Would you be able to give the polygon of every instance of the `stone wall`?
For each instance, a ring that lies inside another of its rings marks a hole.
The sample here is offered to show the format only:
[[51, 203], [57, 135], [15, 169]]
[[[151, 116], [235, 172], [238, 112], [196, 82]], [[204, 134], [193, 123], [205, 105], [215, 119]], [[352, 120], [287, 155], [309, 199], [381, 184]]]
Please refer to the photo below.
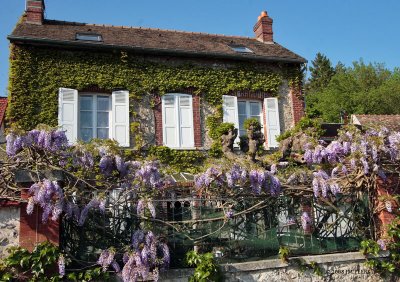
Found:
[[20, 208], [16, 206], [4, 206], [0, 208], [0, 259], [7, 255], [6, 248], [13, 246], [19, 246], [20, 223], [19, 218], [20, 220]]
[[[302, 257], [308, 264], [312, 261], [316, 262], [323, 272], [323, 276], [318, 276], [309, 270], [302, 273], [299, 267], [293, 263], [287, 264], [278, 259], [266, 260], [222, 265], [222, 269], [225, 277], [224, 281], [231, 282], [284, 282], [288, 281], [311, 282], [335, 281], [348, 282], [367, 282], [394, 281], [390, 277], [384, 278], [380, 277], [379, 275], [363, 265], [365, 258], [358, 252], [356, 253], [345, 253]], [[193, 269], [175, 269], [162, 274], [161, 281], [168, 282], [179, 282], [188, 281], [188, 277], [193, 273]]]

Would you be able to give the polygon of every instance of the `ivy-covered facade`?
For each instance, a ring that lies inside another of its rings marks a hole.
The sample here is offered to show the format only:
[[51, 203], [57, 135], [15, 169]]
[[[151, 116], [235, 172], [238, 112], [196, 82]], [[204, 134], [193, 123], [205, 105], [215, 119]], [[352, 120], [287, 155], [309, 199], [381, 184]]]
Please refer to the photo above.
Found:
[[[216, 127], [223, 121], [228, 121], [223, 96], [234, 97], [234, 118], [237, 125], [247, 118], [257, 116], [262, 124], [265, 136], [269, 134], [268, 113], [265, 98], [277, 98], [278, 126], [274, 136], [293, 126], [299, 119], [303, 112], [301, 96], [301, 70], [304, 59], [272, 41], [272, 20], [264, 13], [254, 27], [256, 39], [167, 31], [145, 30], [148, 34], [141, 34], [142, 29], [100, 26], [52, 21], [43, 19], [44, 1], [28, 1], [27, 10], [9, 37], [11, 43], [10, 54], [9, 103], [7, 118], [11, 125], [27, 130], [34, 128], [39, 124], [46, 124], [54, 127], [61, 126], [67, 130], [62, 117], [75, 110], [74, 139], [106, 138], [116, 138], [117, 127], [113, 124], [120, 117], [112, 115], [107, 119], [93, 101], [101, 99], [115, 112], [114, 100], [107, 102], [107, 96], [119, 91], [129, 95], [129, 117], [123, 125], [127, 132], [121, 131], [126, 138], [125, 146], [137, 149], [150, 147], [154, 145], [166, 145], [172, 148], [209, 149], [212, 144]], [[76, 105], [63, 109], [60, 89], [76, 90]], [[173, 118], [167, 116], [166, 100], [162, 98], [165, 94], [176, 103], [170, 114]], [[182, 41], [203, 40], [197, 43], [204, 46], [197, 51]], [[156, 36], [142, 42], [130, 43], [131, 38], [142, 36], [151, 37]], [[149, 45], [158, 44], [157, 37], [164, 37], [166, 44], [182, 44], [178, 46]], [[177, 102], [190, 99], [187, 111]], [[90, 103], [89, 110], [82, 108], [82, 103]], [[175, 124], [170, 128], [167, 122], [168, 117]], [[120, 35], [122, 39], [116, 43], [112, 41]], [[123, 39], [125, 33], [130, 33], [129, 39]], [[242, 51], [242, 47], [247, 48], [249, 55]], [[271, 147], [267, 139], [266, 146]], [[36, 9], [29, 9], [30, 5]]]

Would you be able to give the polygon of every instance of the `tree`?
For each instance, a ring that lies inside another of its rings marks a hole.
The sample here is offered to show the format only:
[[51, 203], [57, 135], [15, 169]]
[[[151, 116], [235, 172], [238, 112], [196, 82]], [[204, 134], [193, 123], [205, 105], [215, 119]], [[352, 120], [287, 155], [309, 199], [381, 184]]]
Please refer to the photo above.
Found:
[[324, 55], [318, 52], [315, 58], [311, 63], [313, 64], [309, 68], [311, 73], [310, 78], [308, 84], [308, 90], [311, 92], [316, 92], [320, 91], [326, 87], [329, 83], [332, 77], [335, 73], [335, 69], [333, 68], [331, 63], [329, 59]]
[[339, 122], [341, 113], [344, 111], [350, 114], [399, 114], [400, 110], [397, 106], [400, 101], [400, 73], [398, 69], [393, 71], [388, 70], [383, 64], [366, 64], [362, 60], [354, 62], [352, 67], [345, 68], [342, 64], [336, 66], [336, 72], [332, 77], [329, 83], [317, 93], [311, 92], [308, 97], [307, 112], [318, 113], [326, 122]]
[[335, 73], [335, 69], [333, 68], [331, 63], [329, 59], [324, 55], [318, 52], [315, 58], [311, 63], [313, 64], [309, 68], [311, 73], [308, 81], [306, 84], [306, 111], [308, 116], [312, 117], [316, 117], [322, 115], [314, 106], [317, 100], [319, 94], [329, 83], [332, 77]]

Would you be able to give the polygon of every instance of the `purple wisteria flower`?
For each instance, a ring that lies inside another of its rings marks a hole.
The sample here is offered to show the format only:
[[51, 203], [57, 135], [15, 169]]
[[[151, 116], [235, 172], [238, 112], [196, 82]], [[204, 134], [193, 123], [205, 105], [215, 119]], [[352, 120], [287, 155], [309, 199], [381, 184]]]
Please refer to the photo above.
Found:
[[58, 219], [64, 208], [64, 204], [63, 199], [64, 195], [63, 191], [56, 181], [51, 181], [47, 179], [43, 179], [43, 180], [37, 183], [32, 184], [29, 190], [31, 196], [28, 200], [27, 211], [28, 214], [32, 214], [35, 204], [40, 205], [43, 210], [42, 217], [42, 222], [46, 223], [51, 213], [52, 214], [52, 218], [55, 222]]
[[85, 222], [88, 215], [90, 209], [98, 208], [100, 204], [100, 201], [97, 199], [93, 199], [84, 207], [85, 208], [81, 211], [80, 216], [78, 223], [79, 226], [83, 226], [84, 222]]
[[115, 159], [116, 167], [119, 172], [120, 173], [122, 177], [126, 175], [127, 171], [127, 166], [125, 162], [124, 161], [121, 156], [117, 155], [116, 154]]
[[112, 263], [114, 261], [115, 251], [113, 248], [109, 248], [111, 249], [103, 250], [101, 253], [97, 262], [102, 268], [103, 272], [106, 272], [108, 268]]
[[65, 259], [63, 254], [60, 254], [59, 258], [58, 259], [58, 266], [59, 274], [62, 278], [65, 274]]
[[386, 243], [383, 239], [379, 239], [378, 241], [377, 239], [377, 244], [378, 244], [381, 250], [386, 250]]
[[386, 200], [384, 204], [385, 204], [385, 206], [386, 210], [390, 213], [392, 213], [393, 209], [392, 211], [392, 202], [390, 200]]
[[311, 223], [311, 219], [308, 213], [307, 212], [303, 212], [301, 216], [301, 222], [303, 230], [306, 231], [309, 227]]
[[152, 217], [155, 218], [156, 216], [156, 210], [152, 202], [151, 201], [147, 201], [147, 206], [149, 210]]
[[233, 217], [234, 213], [235, 212], [231, 209], [230, 209], [225, 213], [225, 217], [229, 219]]
[[111, 265], [115, 272], [119, 273], [121, 270], [120, 266], [116, 260], [113, 260], [111, 264]]
[[110, 176], [114, 168], [114, 162], [112, 156], [108, 155], [104, 155], [100, 160], [99, 165], [100, 171], [106, 176]]

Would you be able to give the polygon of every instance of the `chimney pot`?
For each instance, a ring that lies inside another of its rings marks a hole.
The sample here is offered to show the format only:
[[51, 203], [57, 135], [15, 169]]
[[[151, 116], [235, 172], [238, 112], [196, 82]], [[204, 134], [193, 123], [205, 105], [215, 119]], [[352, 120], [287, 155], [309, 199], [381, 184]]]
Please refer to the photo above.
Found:
[[256, 39], [262, 42], [273, 42], [273, 31], [272, 26], [273, 22], [272, 18], [269, 17], [266, 11], [262, 11], [260, 15], [257, 20], [256, 24], [254, 26], [253, 30], [255, 34]]
[[28, 23], [42, 25], [44, 20], [44, 15], [45, 7], [44, 0], [26, 0], [26, 7], [25, 12], [26, 20], [24, 20]]

